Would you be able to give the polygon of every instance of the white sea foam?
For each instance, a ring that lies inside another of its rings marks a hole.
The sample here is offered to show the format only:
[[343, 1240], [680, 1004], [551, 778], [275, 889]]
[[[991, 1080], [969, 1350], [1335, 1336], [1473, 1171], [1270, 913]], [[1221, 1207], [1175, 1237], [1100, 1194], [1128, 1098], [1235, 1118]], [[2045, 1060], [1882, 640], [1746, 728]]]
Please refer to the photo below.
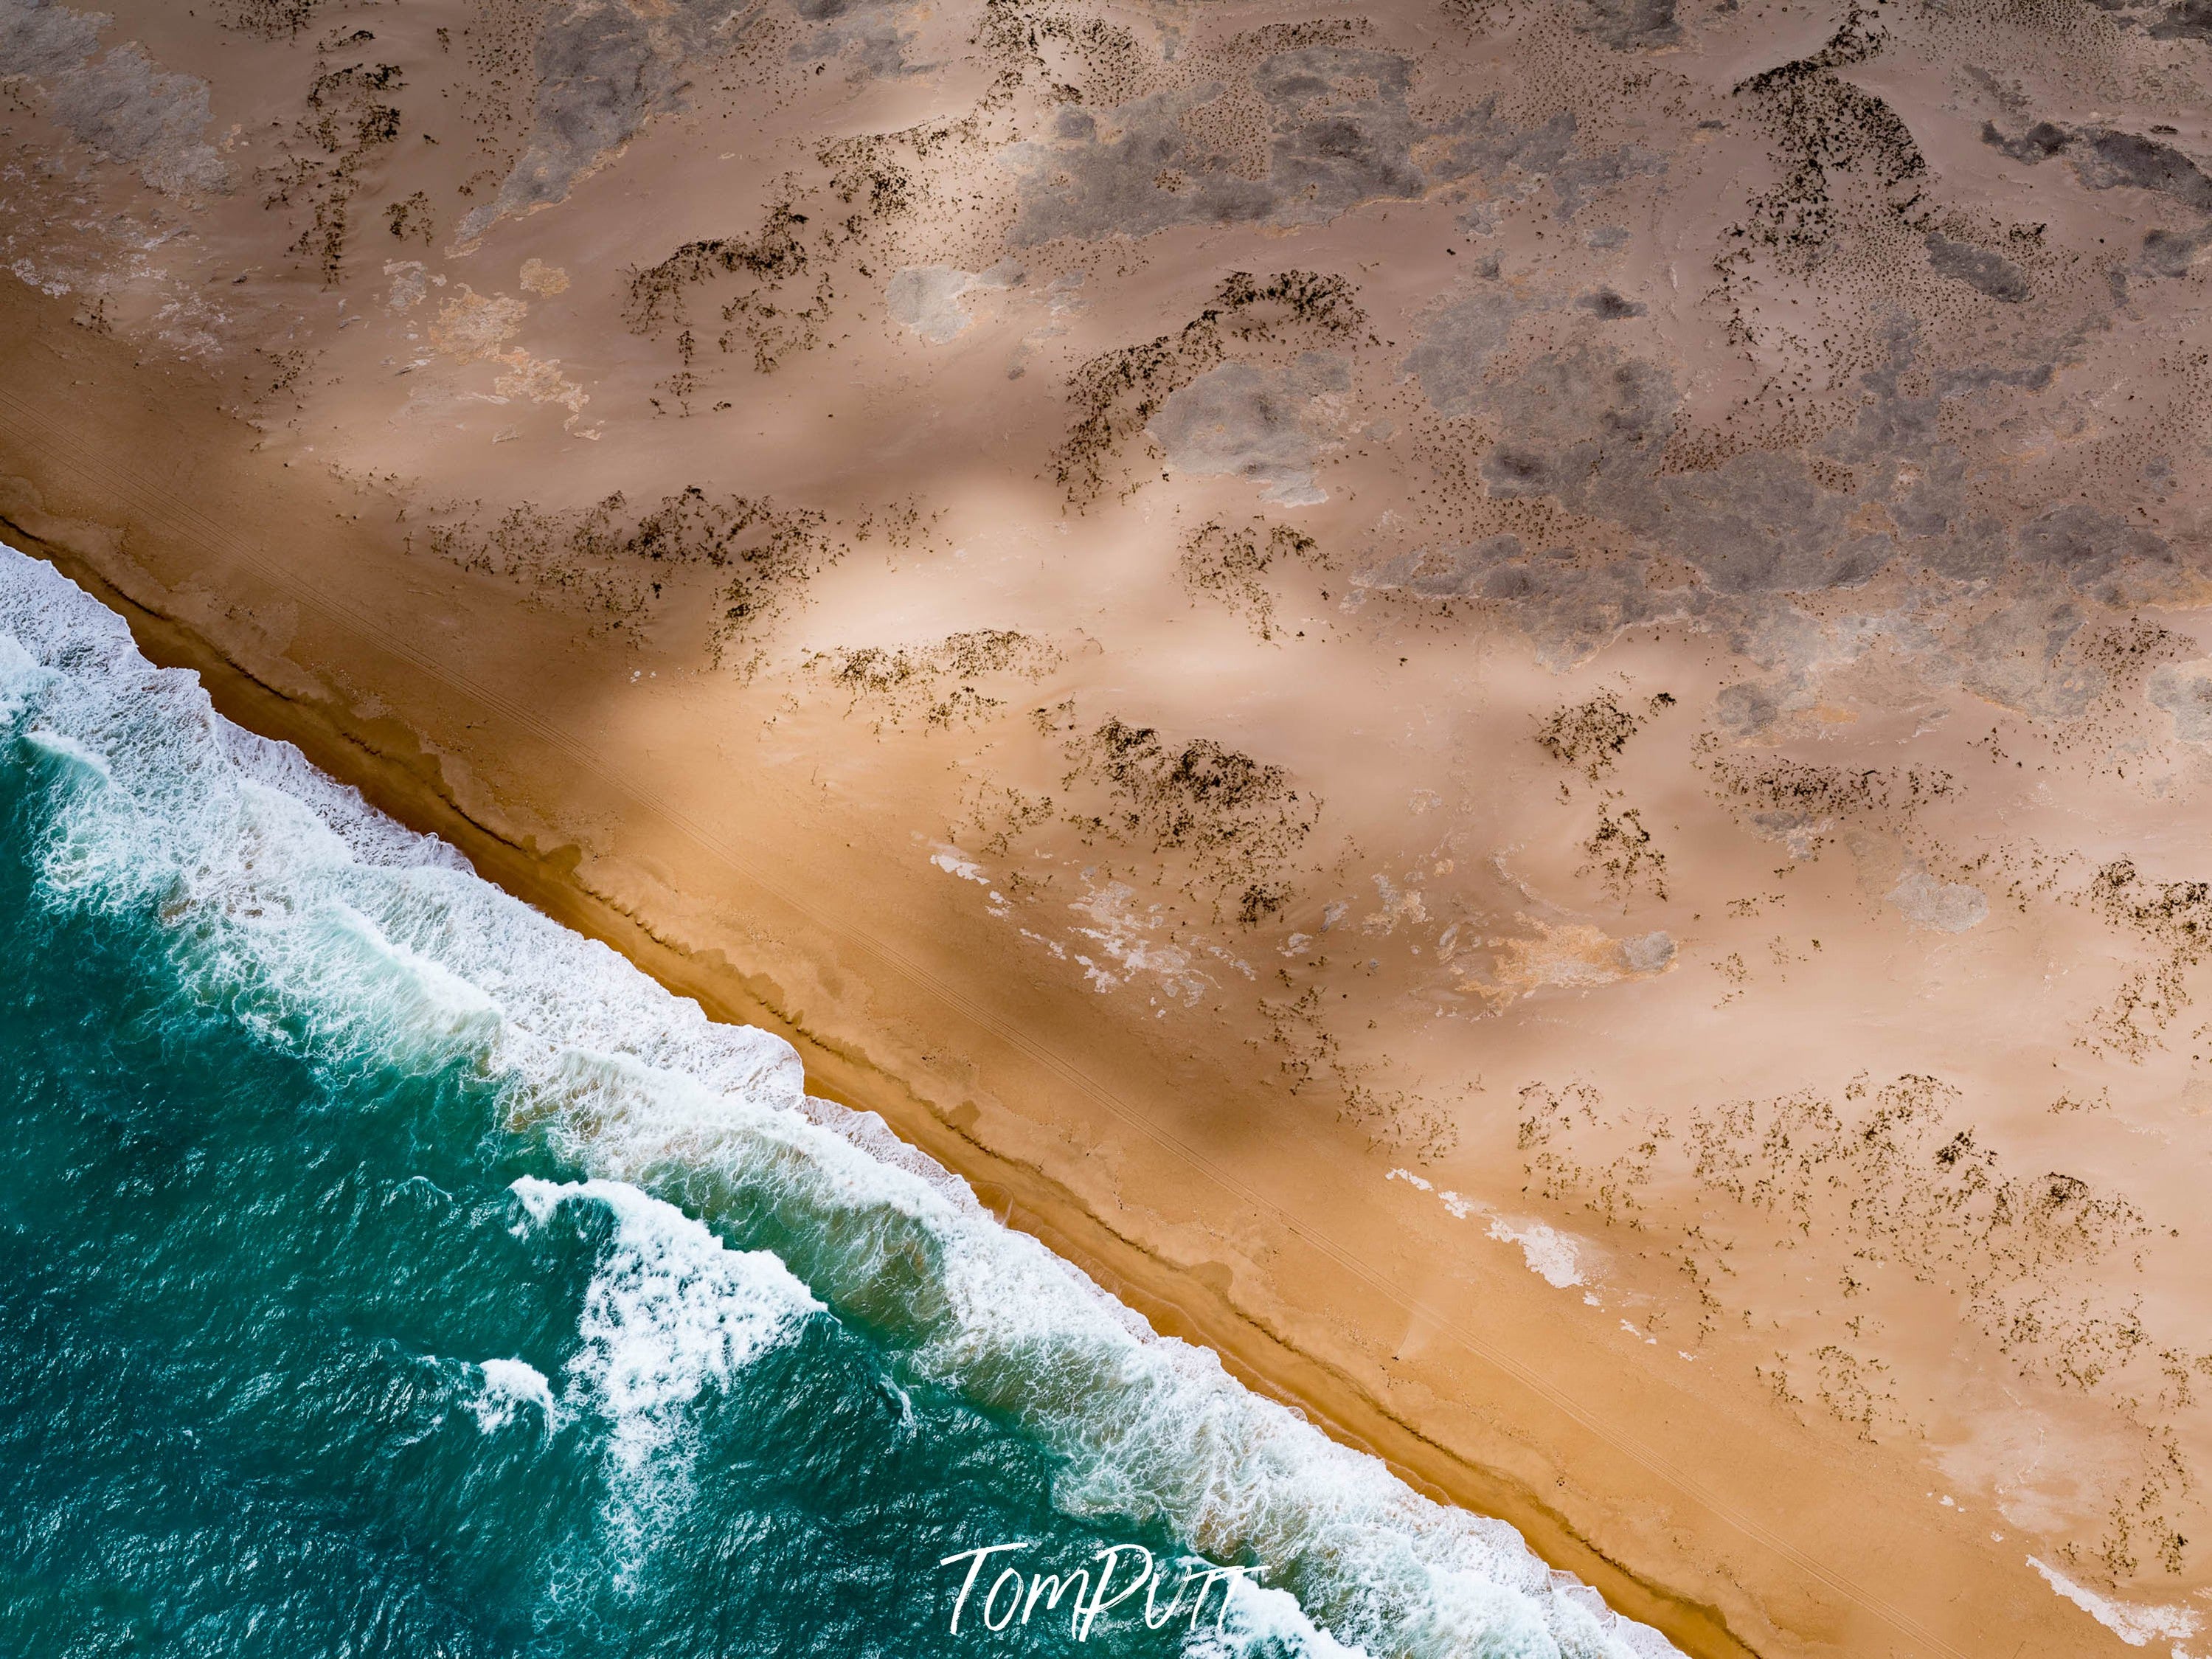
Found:
[[1487, 1228], [1492, 1237], [1519, 1246], [1528, 1269], [1558, 1289], [1583, 1285], [1581, 1243], [1573, 1237], [1534, 1219], [1516, 1223], [1502, 1217], [1492, 1217]]
[[[957, 1179], [890, 1138], [878, 1121], [805, 1098], [797, 1055], [768, 1033], [713, 1024], [605, 948], [561, 928], [471, 875], [449, 848], [390, 823], [285, 746], [252, 738], [214, 714], [194, 677], [147, 665], [118, 620], [42, 564], [0, 549], [0, 739], [33, 738], [64, 775], [40, 871], [50, 902], [149, 911], [168, 922], [179, 959], [275, 1039], [386, 1064], [469, 1064], [503, 1085], [515, 1132], [542, 1136], [593, 1178], [569, 1187], [521, 1183], [526, 1214], [589, 1200], [615, 1210], [617, 1245], [595, 1280], [566, 1403], [607, 1413], [612, 1467], [650, 1468], [670, 1455], [698, 1393], [802, 1317], [814, 1294], [891, 1334], [920, 1373], [1019, 1422], [1064, 1460], [1054, 1498], [1071, 1512], [1157, 1522], [1216, 1560], [1264, 1560], [1297, 1595], [1306, 1651], [1638, 1659], [1674, 1651], [1656, 1632], [1613, 1614], [1586, 1587], [1546, 1567], [1506, 1524], [1437, 1505], [1285, 1408], [1243, 1389], [1209, 1352], [1164, 1338], [1030, 1237], [1000, 1227]], [[686, 1190], [771, 1219], [811, 1291], [763, 1261], [726, 1250], [698, 1223], [646, 1194], [681, 1177]]]
[[2057, 1592], [2118, 1636], [2124, 1644], [2142, 1647], [2156, 1638], [2176, 1642], [2193, 1637], [2201, 1625], [2197, 1614], [2185, 1605], [2133, 1603], [2110, 1599], [2081, 1584], [2032, 1555], [2027, 1560]]
[[[1486, 1201], [1445, 1188], [1436, 1195], [1455, 1218], [1463, 1219], [1478, 1213], [1486, 1218], [1487, 1233], [1494, 1239], [1518, 1246], [1528, 1270], [1559, 1289], [1587, 1285], [1595, 1246], [1535, 1218], [1504, 1217]], [[1422, 1192], [1436, 1191], [1431, 1182], [1409, 1170], [1395, 1168], [1386, 1174], [1385, 1180], [1403, 1180]]]
[[988, 885], [991, 878], [981, 866], [955, 847], [939, 844], [929, 860], [932, 865], [945, 872], [969, 881]]
[[1239, 1659], [1255, 1650], [1297, 1653], [1305, 1659], [1370, 1659], [1364, 1650], [1342, 1644], [1312, 1623], [1292, 1595], [1242, 1577], [1227, 1580], [1226, 1594], [1217, 1615], [1200, 1607], [1196, 1619], [1187, 1624], [1179, 1659]]
[[497, 1432], [516, 1419], [525, 1407], [535, 1407], [544, 1429], [549, 1432], [560, 1422], [562, 1410], [553, 1397], [549, 1379], [528, 1362], [509, 1358], [492, 1358], [481, 1363], [478, 1387], [464, 1402], [486, 1435]]
[[603, 1180], [561, 1183], [526, 1176], [512, 1185], [530, 1224], [544, 1226], [564, 1203], [602, 1205], [616, 1219], [614, 1237], [588, 1285], [579, 1323], [580, 1346], [566, 1368], [568, 1407], [596, 1413], [606, 1424], [610, 1497], [605, 1511], [618, 1565], [618, 1587], [629, 1585], [644, 1565], [656, 1528], [690, 1502], [692, 1410], [702, 1393], [720, 1389], [765, 1351], [788, 1340], [822, 1305], [772, 1253], [732, 1251], [696, 1218], [626, 1183]]
[[599, 1410], [611, 1425], [610, 1454], [625, 1470], [638, 1471], [682, 1435], [688, 1407], [708, 1388], [723, 1384], [764, 1351], [788, 1339], [821, 1304], [771, 1252], [733, 1252], [698, 1220], [629, 1185], [605, 1180], [560, 1183], [524, 1176], [513, 1188], [528, 1214], [541, 1225], [562, 1203], [581, 1200], [605, 1206], [616, 1218], [615, 1241], [588, 1287], [580, 1323], [580, 1347], [568, 1368], [570, 1401]]

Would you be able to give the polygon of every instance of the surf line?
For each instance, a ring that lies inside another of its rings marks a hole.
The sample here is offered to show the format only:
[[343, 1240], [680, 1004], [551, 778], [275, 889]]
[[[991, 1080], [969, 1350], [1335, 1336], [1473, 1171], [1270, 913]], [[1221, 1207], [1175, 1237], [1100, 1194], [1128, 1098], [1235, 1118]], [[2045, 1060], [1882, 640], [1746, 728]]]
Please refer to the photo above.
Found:
[[[1264, 1577], [1266, 1565], [1218, 1566], [1200, 1559], [1185, 1558], [1182, 1577], [1165, 1610], [1156, 1609], [1155, 1594], [1164, 1579], [1151, 1551], [1141, 1544], [1111, 1544], [1097, 1553], [1097, 1576], [1094, 1588], [1089, 1566], [1063, 1576], [1039, 1571], [1026, 1583], [1019, 1568], [1006, 1565], [994, 1579], [977, 1613], [983, 1627], [994, 1632], [1006, 1629], [1018, 1613], [1026, 1626], [1042, 1598], [1048, 1615], [1058, 1611], [1061, 1599], [1072, 1590], [1070, 1634], [1078, 1644], [1086, 1642], [1099, 1616], [1144, 1590], [1146, 1601], [1140, 1613], [1148, 1630], [1158, 1630], [1177, 1616], [1183, 1595], [1196, 1580], [1197, 1593], [1188, 1612], [1189, 1627], [1194, 1632], [1209, 1590], [1218, 1582], [1224, 1589], [1215, 1614], [1217, 1630], [1221, 1629], [1236, 1583]], [[1035, 1547], [1031, 1540], [983, 1546], [943, 1558], [940, 1568], [965, 1561], [969, 1565], [954, 1602], [948, 1633], [957, 1636], [962, 1615], [987, 1561], [994, 1555]], [[1127, 1555], [1142, 1556], [1142, 1566], [1123, 1587], [1109, 1594], [1117, 1568]], [[1010, 1590], [1002, 1613], [998, 1611], [1001, 1592]]]

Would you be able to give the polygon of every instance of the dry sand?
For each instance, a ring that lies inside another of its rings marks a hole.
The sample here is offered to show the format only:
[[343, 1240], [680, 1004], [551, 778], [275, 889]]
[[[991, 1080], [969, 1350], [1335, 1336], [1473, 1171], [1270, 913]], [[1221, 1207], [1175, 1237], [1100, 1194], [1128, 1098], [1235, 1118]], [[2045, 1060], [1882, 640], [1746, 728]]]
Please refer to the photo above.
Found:
[[2200, 1195], [2212, 1168], [2212, 1030], [2196, 1005], [2212, 947], [2212, 634], [2205, 532], [2212, 357], [2199, 246], [2211, 244], [2212, 36], [2195, 3], [1879, 7], [1454, 0], [1360, 13], [1066, 1], [240, 1], [98, 13], [0, 0], [8, 150], [1, 186], [0, 527], [124, 608], [151, 655], [201, 668], [228, 713], [276, 734], [716, 1011], [791, 1035], [821, 1091], [873, 1109], [1126, 1297], [1441, 1493], [1513, 1520], [1547, 1556], [1701, 1656], [2212, 1651], [2212, 1309]]

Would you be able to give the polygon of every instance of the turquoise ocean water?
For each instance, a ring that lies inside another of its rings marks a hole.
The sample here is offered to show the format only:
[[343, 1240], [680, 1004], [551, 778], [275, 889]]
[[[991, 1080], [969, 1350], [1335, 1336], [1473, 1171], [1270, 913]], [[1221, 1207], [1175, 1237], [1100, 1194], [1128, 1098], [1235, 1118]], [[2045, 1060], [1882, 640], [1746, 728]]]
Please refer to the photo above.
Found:
[[[147, 665], [118, 620], [43, 565], [0, 548], [0, 1656], [473, 1659], [477, 1656], [1662, 1656], [1674, 1650], [1534, 1558], [1509, 1527], [1436, 1505], [1140, 1322], [866, 1117], [804, 1098], [796, 1057], [765, 1034], [711, 1024], [602, 947], [561, 929], [475, 877], [451, 849], [396, 827], [300, 758], [215, 716], [194, 677]], [[1017, 1542], [982, 1564], [962, 1606], [967, 1551]]]

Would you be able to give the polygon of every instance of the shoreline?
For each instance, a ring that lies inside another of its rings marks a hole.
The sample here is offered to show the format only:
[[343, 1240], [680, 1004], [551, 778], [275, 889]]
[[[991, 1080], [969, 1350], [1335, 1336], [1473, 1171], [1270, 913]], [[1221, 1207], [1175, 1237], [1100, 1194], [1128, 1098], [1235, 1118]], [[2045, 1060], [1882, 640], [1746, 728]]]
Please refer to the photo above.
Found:
[[[1025, 1273], [1064, 1260], [1188, 1350], [1120, 1351], [1139, 1370], [1196, 1358], [1213, 1406], [1127, 1421], [1184, 1438], [1170, 1483], [1286, 1521], [1252, 1556], [1395, 1583], [1393, 1549], [1495, 1536], [1562, 1632], [1603, 1600], [1698, 1659], [2076, 1659], [2212, 1640], [2212, 1302], [2201, 1177], [2212, 1152], [2212, 471], [2191, 447], [2211, 409], [2212, 246], [2211, 57], [2131, 3], [2109, 16], [1462, 2], [1337, 14], [1051, 0], [617, 6], [609, 27], [534, 8], [54, 4], [25, 17], [0, 234], [0, 520], [27, 605], [58, 567], [221, 706], [480, 869], [485, 902], [569, 964], [526, 990], [592, 1050], [647, 1042], [629, 999], [781, 1036], [783, 1074], [961, 1176], [981, 1199], [958, 1249]], [[1525, 1644], [1458, 1578], [1416, 1647]], [[1032, 1293], [954, 1275], [960, 1305], [1018, 1332]], [[1017, 1345], [993, 1377], [1062, 1375]]]
[[[196, 368], [137, 362], [127, 343], [71, 325], [64, 305], [21, 290], [0, 304], [0, 532], [121, 613], [149, 659], [199, 672], [217, 708], [245, 727], [285, 740], [400, 822], [451, 841], [489, 880], [569, 928], [601, 941], [714, 1018], [761, 1026], [798, 1048], [811, 1092], [882, 1116], [896, 1133], [969, 1182], [989, 1210], [1072, 1262], [1166, 1334], [1208, 1346], [1242, 1383], [1289, 1405], [1431, 1498], [1512, 1524], [1537, 1554], [1696, 1658], [2002, 1650], [2038, 1659], [2082, 1652], [2078, 1613], [1955, 1510], [1914, 1508], [1929, 1469], [1912, 1441], [1852, 1444], [1707, 1367], [1616, 1333], [1617, 1311], [1592, 1312], [1402, 1182], [1346, 1127], [1284, 1100], [1234, 1027], [1216, 1036], [1193, 1022], [1142, 1044], [1091, 995], [1059, 1000], [953, 901], [976, 892], [854, 818], [787, 763], [739, 737], [720, 750], [708, 722], [640, 724], [641, 703], [613, 689], [632, 664], [564, 632], [562, 619], [402, 547], [402, 499], [252, 430]], [[1600, 1247], [1625, 1260], [1650, 1240], [1630, 1231]], [[52, 406], [19, 388], [69, 387]]]
[[[1339, 1441], [1379, 1458], [1417, 1492], [1511, 1524], [1544, 1561], [1589, 1583], [1618, 1611], [1658, 1629], [1692, 1659], [1753, 1659], [1759, 1650], [1736, 1634], [1720, 1609], [1677, 1592], [1601, 1547], [1511, 1471], [1485, 1467], [1445, 1446], [1376, 1399], [1359, 1382], [1231, 1304], [1226, 1273], [1218, 1285], [1177, 1267], [1111, 1224], [1036, 1163], [987, 1145], [970, 1131], [974, 1115], [935, 1111], [913, 1084], [791, 1013], [771, 979], [693, 951], [578, 878], [578, 848], [540, 849], [469, 813], [416, 731], [393, 718], [366, 720], [328, 698], [282, 689], [189, 622], [125, 591], [70, 532], [83, 521], [56, 518], [7, 494], [8, 476], [31, 473], [36, 459], [10, 446], [0, 454], [0, 539], [50, 563], [125, 619], [143, 654], [159, 665], [197, 672], [218, 711], [248, 730], [294, 743], [315, 765], [409, 828], [439, 835], [467, 856], [480, 875], [565, 927], [611, 946], [674, 994], [691, 998], [717, 1021], [758, 1026], [789, 1041], [800, 1054], [810, 1092], [880, 1115], [897, 1134], [959, 1176], [1005, 1224], [1030, 1233], [1142, 1315], [1158, 1332], [1210, 1347], [1242, 1384], [1297, 1408]], [[33, 295], [11, 296], [16, 313], [60, 309]], [[114, 552], [143, 570], [148, 548], [126, 556], [116, 534]], [[0, 398], [0, 443], [9, 434], [5, 398]]]
[[34, 533], [0, 508], [0, 540], [48, 562], [125, 619], [142, 653], [159, 666], [196, 672], [218, 712], [249, 731], [295, 744], [311, 763], [410, 829], [437, 835], [467, 856], [479, 875], [564, 927], [610, 946], [673, 994], [692, 999], [715, 1021], [763, 1028], [791, 1043], [803, 1060], [809, 1093], [880, 1115], [896, 1133], [961, 1177], [1004, 1224], [1029, 1233], [1145, 1317], [1157, 1332], [1212, 1349], [1241, 1384], [1296, 1409], [1339, 1442], [1376, 1457], [1424, 1496], [1510, 1523], [1545, 1562], [1589, 1583], [1617, 1611], [1657, 1629], [1692, 1659], [1758, 1659], [1716, 1610], [1671, 1592], [1605, 1553], [1509, 1474], [1483, 1468], [1443, 1447], [1380, 1405], [1354, 1382], [1231, 1305], [1226, 1297], [1115, 1230], [1044, 1172], [992, 1149], [933, 1112], [908, 1085], [865, 1059], [819, 1039], [755, 990], [745, 975], [703, 962], [573, 879], [574, 866], [519, 845], [469, 815], [452, 796], [359, 727], [268, 684], [188, 626], [131, 598], [83, 557]]

